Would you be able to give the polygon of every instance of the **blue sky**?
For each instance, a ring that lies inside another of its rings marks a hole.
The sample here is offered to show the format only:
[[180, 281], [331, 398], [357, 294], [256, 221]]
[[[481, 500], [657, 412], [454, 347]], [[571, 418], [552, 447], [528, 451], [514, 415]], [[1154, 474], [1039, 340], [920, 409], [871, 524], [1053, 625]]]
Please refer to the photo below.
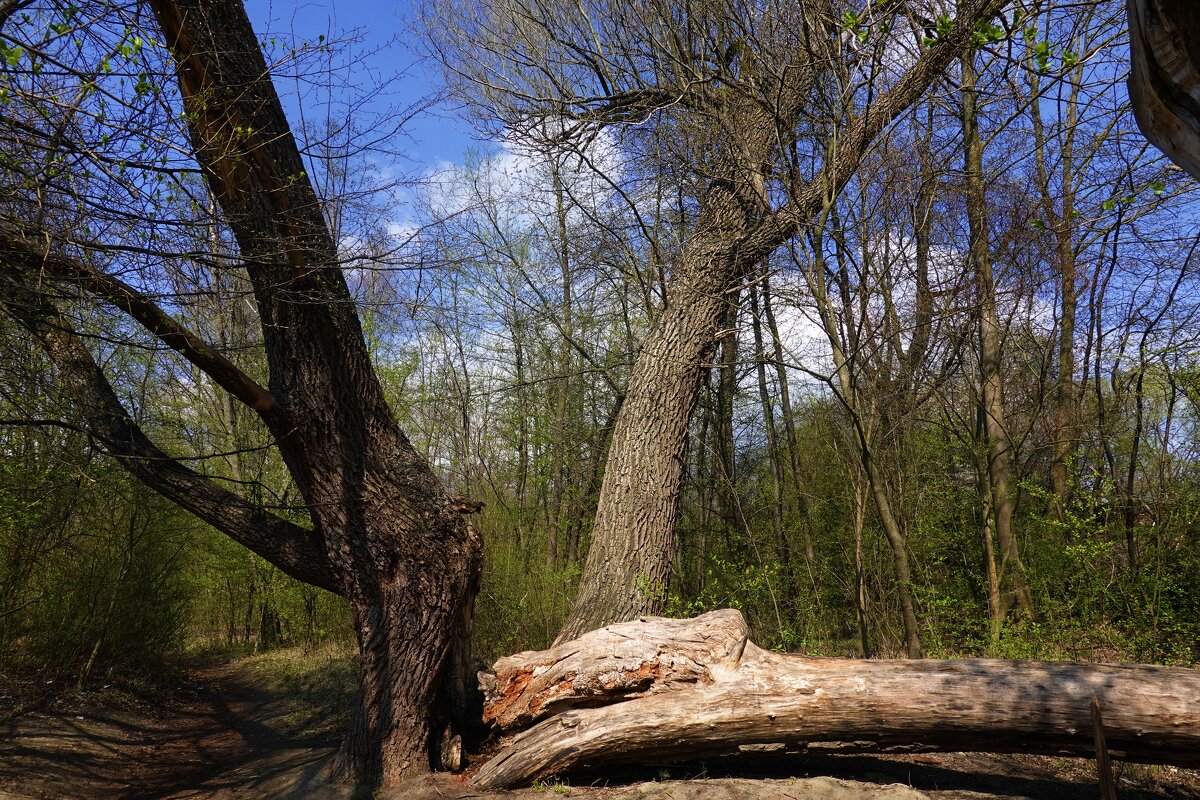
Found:
[[[411, 15], [409, 2], [371, 2], [367, 0], [309, 0], [305, 2], [286, 2], [282, 0], [246, 0], [245, 7], [260, 38], [275, 34], [313, 41], [321, 34], [332, 40], [353, 33], [362, 37], [361, 44], [353, 46], [363, 57], [353, 59], [349, 67], [349, 81], [369, 85], [375, 77], [406, 73], [406, 77], [389, 83], [389, 103], [399, 107], [408, 106], [441, 86], [441, 80], [435, 65], [422, 63], [415, 51], [406, 20]], [[461, 163], [467, 150], [481, 146], [468, 125], [455, 117], [451, 109], [440, 108], [414, 118], [406, 129], [414, 141], [402, 143], [414, 162], [408, 166], [422, 172], [449, 163]], [[279, 88], [295, 127], [295, 96], [285, 84]]]

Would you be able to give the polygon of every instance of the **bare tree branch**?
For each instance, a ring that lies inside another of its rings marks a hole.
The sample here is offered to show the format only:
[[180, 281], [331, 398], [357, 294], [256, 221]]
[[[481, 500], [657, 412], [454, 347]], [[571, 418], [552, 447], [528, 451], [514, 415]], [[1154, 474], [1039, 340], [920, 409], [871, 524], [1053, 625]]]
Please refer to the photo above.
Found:
[[220, 386], [261, 415], [269, 414], [276, 406], [272, 394], [243, 372], [209, 344], [185, 328], [148, 297], [130, 285], [80, 260], [50, 252], [22, 237], [0, 235], [0, 253], [13, 264], [19, 264], [30, 274], [43, 274], [59, 280], [67, 280], [108, 301], [126, 313], [159, 339], [209, 376]]
[[73, 401], [84, 419], [84, 427], [124, 468], [148, 486], [236, 540], [293, 577], [335, 593], [342, 592], [314, 533], [252, 504], [179, 463], [154, 444], [129, 415], [94, 358], [45, 295], [30, 287], [9, 269], [0, 273], [6, 285], [2, 301], [9, 312], [40, 343], [58, 370], [62, 391]]

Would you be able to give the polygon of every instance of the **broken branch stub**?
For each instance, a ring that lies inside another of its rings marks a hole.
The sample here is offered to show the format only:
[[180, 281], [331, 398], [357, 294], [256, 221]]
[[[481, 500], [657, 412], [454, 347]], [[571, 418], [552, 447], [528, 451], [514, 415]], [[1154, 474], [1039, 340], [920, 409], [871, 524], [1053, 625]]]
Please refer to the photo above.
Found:
[[523, 652], [497, 660], [491, 673], [478, 674], [485, 699], [484, 721], [502, 731], [524, 728], [542, 718], [573, 708], [612, 703], [697, 684], [712, 683], [711, 668], [739, 655], [747, 636], [747, 625], [739, 612], [730, 609], [711, 612], [692, 619], [644, 617], [635, 621], [607, 626], [547, 650]]

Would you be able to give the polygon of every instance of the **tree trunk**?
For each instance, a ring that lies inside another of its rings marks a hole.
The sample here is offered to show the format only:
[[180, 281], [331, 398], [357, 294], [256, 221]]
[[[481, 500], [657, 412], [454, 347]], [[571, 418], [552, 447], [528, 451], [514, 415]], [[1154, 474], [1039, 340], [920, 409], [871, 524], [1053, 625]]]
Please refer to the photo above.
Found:
[[553, 568], [559, 567], [558, 542], [565, 539], [564, 508], [566, 504], [565, 473], [566, 450], [573, 445], [570, 435], [568, 413], [573, 367], [573, 353], [571, 342], [574, 335], [572, 293], [572, 277], [568, 235], [566, 198], [559, 161], [552, 160], [550, 166], [556, 213], [557, 250], [561, 276], [560, 330], [563, 340], [559, 357], [554, 414], [555, 429], [553, 433], [551, 475], [552, 491], [550, 529], [551, 544], [550, 561]]
[[[859, 354], [850, 337], [843, 337], [827, 281], [821, 230], [818, 226], [813, 236], [814, 265], [805, 275], [811, 293], [817, 305], [820, 319], [832, 353], [838, 397], [849, 415], [862, 471], [892, 556], [900, 602], [906, 652], [913, 659], [923, 654], [912, 590], [911, 572], [905, 537], [896, 518], [883, 477], [879, 472], [873, 449], [873, 431], [879, 427], [879, 411], [871, 399], [864, 399], [858, 387], [851, 357]], [[847, 314], [853, 313], [848, 287], [849, 280], [843, 268], [841, 280], [843, 308]], [[846, 326], [849, 330], [857, 330], [859, 320]]]
[[373, 369], [357, 314], [318, 201], [301, 159], [244, 8], [231, 0], [150, 0], [175, 61], [196, 155], [245, 260], [262, 322], [274, 406], [262, 414], [309, 509], [315, 531], [342, 594], [349, 600], [357, 627], [360, 661], [360, 696], [340, 763], [345, 778], [370, 785], [395, 783], [404, 775], [429, 769], [431, 732], [438, 684], [464, 608], [470, 606], [480, 570], [481, 542], [429, 467], [398, 428]]
[[730, 294], [720, 325], [719, 375], [716, 394], [715, 432], [718, 473], [718, 491], [723, 531], [727, 546], [735, 540], [734, 536], [745, 529], [746, 525], [736, 480], [737, 464], [734, 424], [735, 405], [738, 391], [738, 369], [740, 345], [738, 326], [738, 305], [740, 292]]
[[[264, 388], [139, 290], [58, 248], [52, 231], [5, 231], [0, 240], [0, 302], [37, 339], [55, 365], [60, 392], [72, 401], [93, 438], [138, 480], [240, 542], [293, 577], [347, 597], [358, 627], [361, 693], [340, 763], [346, 780], [373, 786], [429, 769], [440, 684], [452, 645], [457, 642], [472, 603], [480, 568], [482, 543], [463, 515], [469, 505], [449, 496], [397, 425], [375, 373], [338, 253], [242, 3], [231, 0], [148, 0], [176, 69], [193, 154], [238, 248], [239, 264], [249, 279], [261, 324], [269, 381]], [[40, 285], [44, 279], [68, 284], [120, 309], [261, 417], [307, 507], [312, 528], [304, 528], [251, 503], [165, 454], [137, 426], [81, 338]]]
[[995, 554], [994, 519], [991, 482], [988, 471], [984, 437], [981, 430], [983, 425], [983, 412], [981, 406], [978, 417], [977, 439], [981, 444], [981, 450], [977, 455], [976, 469], [979, 500], [982, 563], [984, 572], [985, 586], [989, 616], [989, 641], [994, 647], [999, 641], [1008, 610], [1002, 599]]
[[689, 620], [648, 618], [599, 630], [547, 651], [524, 653], [497, 661], [494, 676], [485, 674], [486, 717], [501, 730], [534, 724], [480, 770], [473, 783], [483, 789], [515, 787], [571, 770], [660, 759], [689, 759], [738, 751], [741, 745], [774, 744], [807, 751], [955, 751], [1020, 752], [1092, 756], [1095, 748], [1091, 706], [1097, 700], [1104, 709], [1104, 730], [1111, 755], [1122, 760], [1194, 766], [1200, 764], [1200, 672], [1182, 668], [970, 659], [941, 661], [817, 659], [769, 653], [748, 642], [746, 624], [737, 610], [721, 610]]
[[745, 224], [741, 207], [731, 191], [719, 184], [711, 187], [696, 231], [672, 277], [667, 305], [646, 339], [631, 372], [625, 399], [616, 421], [597, 507], [592, 539], [576, 600], [557, 640], [566, 641], [603, 624], [661, 610], [665, 602], [674, 548], [674, 531], [682, 473], [682, 459], [689, 417], [700, 387], [703, 368], [712, 357], [720, 321], [728, 308], [726, 294], [741, 266], [730, 248], [729, 230]]
[[856, 467], [854, 485], [854, 506], [853, 525], [855, 548], [854, 582], [855, 604], [855, 612], [861, 657], [869, 659], [874, 655], [870, 642], [867, 614], [867, 601], [863, 544], [863, 534], [866, 512], [866, 503], [864, 481], [861, 469]]
[[771, 465], [772, 487], [772, 523], [776, 545], [776, 556], [780, 564], [783, 587], [784, 606], [790, 614], [794, 611], [797, 591], [792, 562], [790, 541], [785, 523], [784, 506], [785, 476], [783, 449], [780, 444], [776, 426], [774, 405], [769, 392], [766, 369], [767, 358], [760, 316], [757, 287], [752, 283], [749, 290], [750, 296], [758, 389], [766, 436], [767, 455]]
[[780, 409], [791, 477], [791, 491], [797, 516], [803, 526], [803, 544], [807, 567], [811, 573], [815, 556], [812, 537], [807, 518], [808, 508], [804, 477], [800, 465], [799, 446], [786, 366], [784, 360], [783, 346], [774, 312], [769, 276], [765, 270], [760, 283], [764, 320], [772, 340], [772, 362], [780, 395]]
[[910, 565], [905, 538], [893, 513], [886, 489], [876, 467], [870, 445], [861, 434], [861, 426], [855, 425], [860, 432], [859, 443], [860, 456], [869, 488], [876, 505], [882, 528], [892, 554], [896, 578], [897, 591], [900, 600], [906, 652], [909, 658], [920, 658], [924, 653], [918, 629]]
[[1000, 551], [999, 577], [1002, 585], [1008, 587], [1007, 607], [1019, 607], [1030, 618], [1034, 613], [1032, 597], [1029, 591], [1013, 525], [1013, 502], [1010, 488], [1012, 449], [1008, 433], [1002, 390], [1000, 328], [987, 232], [987, 216], [983, 169], [983, 141], [979, 130], [975, 59], [975, 51], [969, 51], [962, 59], [962, 117], [965, 151], [964, 167], [967, 189], [967, 207], [970, 230], [970, 257], [975, 275], [979, 338], [979, 365], [992, 507], [994, 511], [995, 532]]
[[[1046, 511], [1061, 523], [1066, 522], [1070, 491], [1070, 463], [1076, 451], [1077, 427], [1077, 392], [1075, 386], [1075, 341], [1078, 298], [1077, 288], [1076, 227], [1076, 136], [1078, 128], [1079, 98], [1083, 76], [1083, 64], [1070, 71], [1065, 82], [1066, 106], [1065, 115], [1052, 130], [1060, 131], [1058, 160], [1060, 183], [1056, 198], [1050, 176], [1052, 154], [1041, 105], [1042, 91], [1039, 71], [1033, 68], [1032, 53], [1029, 58], [1030, 116], [1033, 127], [1035, 174], [1046, 216], [1051, 222], [1055, 237], [1060, 303], [1056, 374], [1053, 394], [1051, 460], [1049, 472], [1051, 493]], [[1081, 43], [1071, 42], [1066, 45], [1074, 52]]]

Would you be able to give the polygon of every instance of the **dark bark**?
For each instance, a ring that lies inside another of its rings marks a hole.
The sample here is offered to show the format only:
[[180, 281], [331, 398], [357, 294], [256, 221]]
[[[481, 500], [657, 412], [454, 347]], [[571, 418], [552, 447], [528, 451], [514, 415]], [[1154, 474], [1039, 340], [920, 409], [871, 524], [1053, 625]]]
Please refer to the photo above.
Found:
[[[79, 407], [89, 429], [111, 455], [143, 482], [244, 544], [294, 577], [345, 596], [349, 601], [358, 631], [361, 692], [339, 764], [342, 777], [361, 784], [387, 784], [429, 769], [440, 685], [467, 623], [480, 569], [481, 542], [462, 514], [467, 505], [452, 499], [397, 425], [373, 369], [352, 296], [339, 266], [337, 251], [242, 3], [231, 0], [148, 0], [175, 62], [193, 150], [251, 283], [261, 325], [269, 379], [265, 388], [248, 379], [216, 351], [129, 287], [108, 276], [64, 259], [54, 248], [49, 230], [45, 249], [25, 247], [18, 232], [5, 231], [0, 256], [11, 292], [4, 293], [9, 311], [39, 340], [57, 367], [61, 391]], [[34, 292], [32, 276], [63, 281], [123, 310], [260, 415], [306, 504], [312, 528], [306, 529], [262, 511], [186, 468], [152, 444], [132, 421], [89, 352], [47, 298]]]
[[394, 421], [371, 363], [355, 307], [339, 265], [336, 244], [328, 230], [243, 7], [233, 0], [150, 1], [174, 57], [196, 156], [235, 239], [252, 284], [262, 326], [275, 411], [263, 416], [280, 444], [282, 456], [306, 501], [327, 561], [353, 611], [359, 640], [360, 692], [340, 764], [345, 777], [363, 783], [394, 783], [407, 774], [428, 769], [433, 708], [443, 668], [477, 581], [481, 551], [479, 539]]

